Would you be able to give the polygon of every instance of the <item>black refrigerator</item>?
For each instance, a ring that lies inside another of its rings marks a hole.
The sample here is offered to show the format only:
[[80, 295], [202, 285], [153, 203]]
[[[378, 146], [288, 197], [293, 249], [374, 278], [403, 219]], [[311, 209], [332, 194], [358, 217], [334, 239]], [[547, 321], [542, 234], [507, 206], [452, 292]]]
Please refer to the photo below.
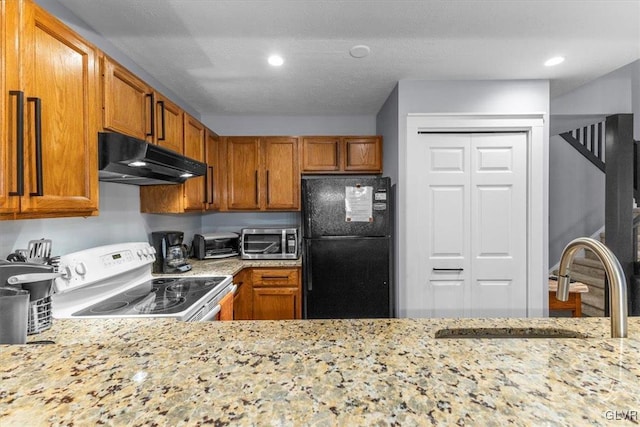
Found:
[[392, 253], [392, 197], [389, 177], [341, 177], [337, 178], [307, 178], [302, 180], [303, 288], [304, 303], [303, 316], [309, 319], [342, 318], [393, 318]]

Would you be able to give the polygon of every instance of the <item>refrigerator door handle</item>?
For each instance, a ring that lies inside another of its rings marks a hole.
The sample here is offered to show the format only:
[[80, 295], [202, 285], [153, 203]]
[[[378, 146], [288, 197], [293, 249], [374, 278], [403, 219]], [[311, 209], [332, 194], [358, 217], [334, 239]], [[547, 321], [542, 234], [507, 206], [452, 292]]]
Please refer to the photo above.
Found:
[[312, 291], [312, 280], [311, 263], [311, 259], [309, 256], [309, 251], [311, 244], [310, 240], [304, 243], [304, 250], [303, 259], [306, 260], [305, 279], [307, 286], [307, 291]]

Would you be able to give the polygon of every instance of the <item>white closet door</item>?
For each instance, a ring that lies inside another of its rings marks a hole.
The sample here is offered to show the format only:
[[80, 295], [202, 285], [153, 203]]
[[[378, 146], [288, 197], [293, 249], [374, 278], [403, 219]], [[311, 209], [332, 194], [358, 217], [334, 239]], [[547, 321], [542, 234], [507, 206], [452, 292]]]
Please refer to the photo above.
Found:
[[471, 148], [471, 264], [472, 278], [470, 289], [472, 305], [470, 313], [471, 317], [526, 317], [527, 300], [526, 271], [526, 234], [527, 214], [526, 183], [526, 135], [522, 133], [505, 134], [505, 133], [493, 134], [473, 134]]
[[465, 289], [470, 277], [470, 199], [470, 135], [460, 134], [420, 134], [420, 143], [412, 145], [408, 159], [410, 187], [408, 191], [408, 227], [407, 232], [408, 248], [408, 286], [407, 315], [411, 317], [467, 317], [470, 294]]
[[526, 134], [487, 133], [483, 134], [421, 134], [408, 145], [407, 169], [409, 179], [407, 209], [407, 287], [406, 315], [412, 317], [491, 317], [526, 316], [526, 146]]

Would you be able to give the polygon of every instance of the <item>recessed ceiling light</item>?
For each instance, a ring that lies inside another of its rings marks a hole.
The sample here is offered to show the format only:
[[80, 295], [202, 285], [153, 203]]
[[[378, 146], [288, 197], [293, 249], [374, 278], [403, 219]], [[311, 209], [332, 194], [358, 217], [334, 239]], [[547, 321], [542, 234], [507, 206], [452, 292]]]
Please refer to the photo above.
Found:
[[351, 48], [349, 52], [352, 57], [357, 58], [363, 58], [369, 55], [370, 51], [369, 47], [365, 45], [356, 45]]
[[543, 64], [546, 66], [553, 66], [557, 65], [561, 63], [565, 60], [565, 58], [561, 56], [557, 56], [549, 59]]
[[182, 178], [186, 178], [193, 177], [194, 175], [190, 173], [184, 173], [179, 176]]
[[284, 60], [281, 56], [277, 55], [270, 55], [268, 59], [268, 63], [272, 66], [279, 66], [283, 65], [284, 61]]
[[146, 163], [143, 161], [134, 161], [130, 163], [129, 162], [128, 166], [133, 167], [141, 167], [146, 166]]

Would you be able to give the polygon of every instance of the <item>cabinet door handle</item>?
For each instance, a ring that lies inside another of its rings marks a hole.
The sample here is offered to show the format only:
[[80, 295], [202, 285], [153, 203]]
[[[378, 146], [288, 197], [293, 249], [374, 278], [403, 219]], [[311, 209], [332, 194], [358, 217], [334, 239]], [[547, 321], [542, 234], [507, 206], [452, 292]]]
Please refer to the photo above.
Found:
[[41, 113], [41, 99], [36, 97], [28, 97], [26, 102], [33, 102], [35, 114], [34, 121], [35, 138], [36, 170], [36, 192], [31, 192], [29, 196], [43, 196], [43, 175], [42, 154], [42, 150]]
[[155, 132], [155, 105], [153, 92], [145, 95], [149, 99], [150, 103], [150, 132], [146, 133], [146, 136], [151, 137], [153, 137]]
[[9, 192], [10, 196], [24, 196], [24, 93], [21, 91], [10, 91], [9, 96], [16, 96], [16, 174], [16, 192]]
[[336, 140], [335, 150], [336, 160], [336, 170], [340, 170], [340, 145], [339, 140]]
[[465, 269], [461, 268], [433, 268], [433, 271], [442, 272], [461, 272]]
[[267, 205], [271, 204], [270, 203], [270, 191], [269, 174], [269, 170], [267, 170], [266, 173], [266, 181], [267, 199]]
[[215, 175], [213, 172], [213, 167], [211, 167], [212, 171], [211, 182], [211, 203], [212, 205], [215, 204]]
[[283, 279], [287, 279], [290, 277], [286, 275], [284, 276], [264, 276], [263, 274], [262, 279], [265, 280], [270, 280]]
[[205, 184], [205, 193], [206, 203], [210, 204], [211, 206], [214, 202], [214, 192], [213, 194], [214, 188], [214, 171], [212, 166], [208, 166], [208, 170], [207, 177], [208, 178], [210, 178], [210, 188], [208, 184], [209, 179], [207, 179], [207, 181]]
[[160, 117], [161, 123], [161, 132], [162, 136], [158, 136], [158, 140], [160, 141], [164, 141], [166, 137], [165, 118], [165, 105], [164, 101], [158, 101], [158, 105], [160, 105], [161, 109], [161, 113]]
[[255, 203], [257, 206], [259, 202], [258, 199], [258, 171], [256, 170], [254, 175], [255, 189]]
[[208, 188], [209, 188], [208, 184], [210, 175], [209, 172], [210, 167], [207, 167], [206, 174], [205, 172], [204, 192], [204, 196], [203, 203], [205, 204], [209, 203]]

